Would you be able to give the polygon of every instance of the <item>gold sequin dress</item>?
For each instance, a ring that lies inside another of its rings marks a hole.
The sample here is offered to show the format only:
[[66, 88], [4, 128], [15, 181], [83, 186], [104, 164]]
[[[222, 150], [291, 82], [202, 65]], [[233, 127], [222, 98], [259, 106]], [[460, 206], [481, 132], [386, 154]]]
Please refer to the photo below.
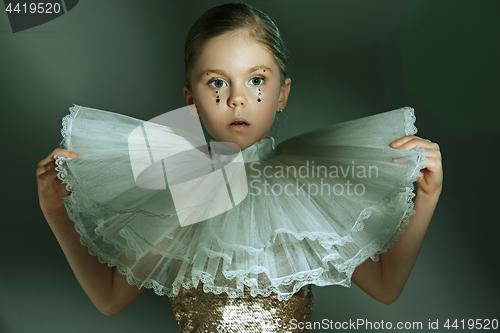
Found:
[[244, 298], [231, 298], [225, 293], [218, 295], [204, 292], [202, 283], [195, 289], [185, 289], [183, 286], [172, 302], [172, 307], [175, 317], [181, 328], [181, 333], [211, 333], [215, 332], [228, 333], [253, 333], [274, 332], [278, 333], [291, 332], [307, 332], [307, 329], [299, 330], [298, 322], [310, 322], [313, 309], [313, 300], [311, 284], [303, 287], [287, 301], [279, 301], [274, 293], [267, 297], [259, 295], [255, 297], [251, 296], [248, 287], [244, 287]]
[[416, 133], [414, 110], [407, 107], [328, 126], [292, 137], [276, 145], [273, 137], [263, 139], [244, 149], [231, 149], [213, 139], [208, 146], [194, 105], [171, 111], [147, 121], [111, 112], [75, 105], [63, 119], [61, 148], [79, 153], [79, 158], [55, 156], [57, 176], [71, 193], [64, 198], [64, 205], [80, 236], [80, 240], [101, 262], [117, 268], [130, 284], [154, 289], [157, 295], [167, 295], [173, 299], [172, 306], [183, 332], [288, 332], [290, 320], [308, 321], [312, 311], [311, 285], [323, 286], [338, 285], [350, 287], [353, 270], [369, 258], [377, 262], [380, 254], [392, 247], [413, 214], [413, 185], [427, 161], [425, 150], [419, 147], [411, 150], [394, 149], [389, 144], [396, 139]]

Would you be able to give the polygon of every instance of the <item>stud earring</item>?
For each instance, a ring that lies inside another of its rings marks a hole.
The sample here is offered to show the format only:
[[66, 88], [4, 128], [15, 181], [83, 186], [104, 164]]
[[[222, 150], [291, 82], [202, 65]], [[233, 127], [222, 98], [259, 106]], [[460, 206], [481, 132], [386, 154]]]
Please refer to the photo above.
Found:
[[280, 111], [277, 112], [280, 113], [284, 110], [282, 109], [280, 109]]
[[261, 88], [258, 88], [258, 102], [261, 102], [261, 94], [262, 96]]

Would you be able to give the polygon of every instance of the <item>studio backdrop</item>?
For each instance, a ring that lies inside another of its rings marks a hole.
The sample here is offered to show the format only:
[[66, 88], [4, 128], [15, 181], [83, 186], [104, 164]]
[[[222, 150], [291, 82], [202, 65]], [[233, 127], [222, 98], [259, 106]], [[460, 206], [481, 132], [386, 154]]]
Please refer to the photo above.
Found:
[[[496, 176], [499, 112], [496, 100], [500, 89], [500, 43], [500, 1], [409, 0], [351, 1], [249, 1], [249, 5], [262, 9], [278, 25], [291, 55], [289, 72], [292, 83], [288, 104], [271, 131], [277, 142], [314, 129], [407, 106], [415, 108], [417, 136], [437, 142], [441, 149], [444, 174], [443, 190], [414, 268], [400, 298], [390, 306], [377, 302], [354, 284], [349, 289], [339, 286], [313, 287], [314, 303], [313, 321], [350, 322], [354, 321], [422, 323], [424, 331], [430, 331], [429, 324], [438, 321], [441, 331], [446, 322], [467, 326], [470, 321], [500, 319], [499, 291], [496, 258], [499, 229], [497, 222], [498, 183]], [[37, 193], [35, 172], [38, 162], [58, 146], [61, 139], [61, 120], [74, 104], [115, 112], [146, 120], [186, 105], [182, 90], [184, 79], [183, 49], [186, 35], [193, 22], [208, 9], [225, 1], [132, 1], [128, 0], [76, 1], [59, 1], [61, 11], [36, 20], [27, 16], [23, 19], [14, 17], [16, 7], [0, 6], [0, 101], [2, 153], [2, 211], [0, 239], [0, 333], [47, 332], [179, 332], [168, 297], [146, 290], [125, 311], [108, 318], [95, 308], [76, 279], [40, 209]], [[18, 11], [31, 10], [19, 3]]]

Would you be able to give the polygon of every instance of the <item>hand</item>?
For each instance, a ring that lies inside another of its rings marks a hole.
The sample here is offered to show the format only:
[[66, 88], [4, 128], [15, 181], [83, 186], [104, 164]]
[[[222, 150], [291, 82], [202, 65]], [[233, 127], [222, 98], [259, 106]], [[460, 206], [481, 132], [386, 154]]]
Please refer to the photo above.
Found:
[[429, 140], [412, 135], [406, 136], [396, 140], [391, 143], [391, 147], [398, 149], [405, 149], [410, 150], [418, 146], [425, 149], [425, 152], [428, 156], [428, 160], [425, 164], [425, 168], [420, 171], [420, 177], [417, 179], [416, 184], [419, 190], [428, 195], [439, 195], [442, 188], [443, 176], [441, 152], [437, 143], [433, 143]]
[[42, 211], [45, 214], [53, 213], [63, 207], [63, 198], [69, 193], [66, 189], [66, 184], [62, 184], [61, 180], [57, 178], [56, 164], [55, 162], [54, 155], [58, 155], [73, 158], [80, 157], [80, 155], [74, 152], [60, 148], [56, 148], [48, 155], [39, 162], [37, 168], [36, 172], [38, 191], [39, 200]]

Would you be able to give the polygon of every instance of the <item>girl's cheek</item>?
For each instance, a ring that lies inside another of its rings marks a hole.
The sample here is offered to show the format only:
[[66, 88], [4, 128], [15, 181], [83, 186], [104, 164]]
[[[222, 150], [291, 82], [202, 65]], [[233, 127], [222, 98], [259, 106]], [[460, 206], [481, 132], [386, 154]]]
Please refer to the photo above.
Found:
[[267, 89], [264, 87], [260, 85], [258, 86], [252, 86], [250, 89], [252, 93], [252, 98], [256, 100], [257, 102], [262, 103], [264, 99], [265, 94]]
[[216, 89], [207, 89], [203, 91], [202, 97], [204, 105], [214, 108], [216, 108], [221, 105], [225, 104], [225, 102], [227, 99], [227, 93], [222, 89], [218, 89], [214, 88]]
[[262, 101], [263, 90], [261, 86], [251, 86], [250, 89], [252, 93], [252, 98], [257, 100], [258, 102], [262, 102]]
[[[221, 106], [226, 105], [228, 98], [230, 98], [230, 94], [229, 89], [222, 87], [224, 88], [218, 89], [204, 89], [202, 92], [201, 90], [199, 95], [200, 99], [199, 104], [203, 106], [205, 110], [209, 111], [209, 109], [216, 109]], [[262, 106], [268, 106], [276, 103], [276, 96], [278, 91], [272, 87], [267, 87], [261, 85], [257, 86], [253, 86], [249, 87], [249, 93], [247, 97], [248, 101], [247, 102], [254, 105], [256, 104]]]
[[[265, 106], [267, 109], [267, 107], [274, 108], [277, 102], [278, 90], [273, 87], [262, 87], [259, 89], [260, 88], [255, 88], [255, 95], [254, 95], [259, 105]], [[260, 98], [260, 102], [258, 101]]]
[[210, 113], [214, 108], [217, 108], [217, 104], [216, 106], [214, 95], [213, 97], [210, 90], [205, 90], [199, 94], [199, 99], [198, 103], [206, 113]]

